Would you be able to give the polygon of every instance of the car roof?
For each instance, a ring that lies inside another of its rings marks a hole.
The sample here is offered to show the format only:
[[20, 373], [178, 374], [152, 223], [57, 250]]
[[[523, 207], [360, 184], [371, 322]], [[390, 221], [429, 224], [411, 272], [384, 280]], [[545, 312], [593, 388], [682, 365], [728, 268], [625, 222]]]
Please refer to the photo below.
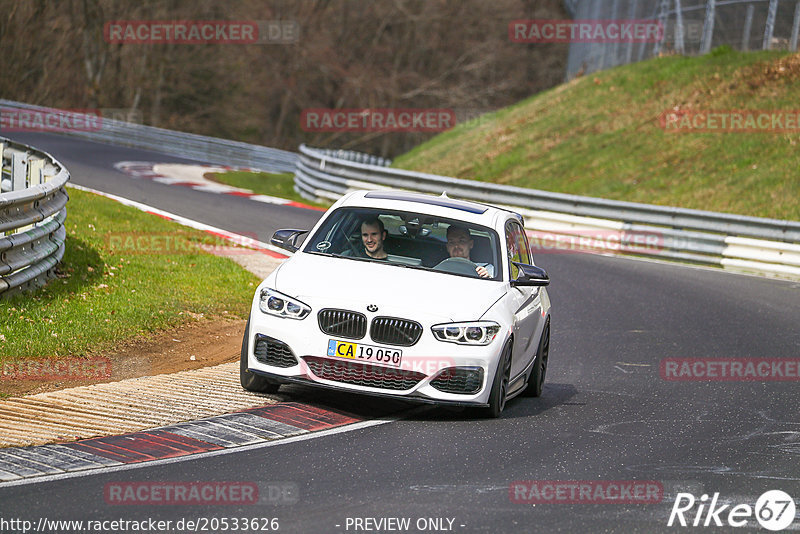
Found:
[[499, 218], [504, 220], [511, 215], [521, 220], [521, 215], [506, 209], [486, 204], [451, 198], [445, 195], [435, 196], [421, 193], [398, 190], [376, 190], [374, 191], [356, 191], [340, 199], [338, 203], [341, 207], [367, 207], [405, 211], [419, 212], [447, 218], [456, 219], [493, 227]]

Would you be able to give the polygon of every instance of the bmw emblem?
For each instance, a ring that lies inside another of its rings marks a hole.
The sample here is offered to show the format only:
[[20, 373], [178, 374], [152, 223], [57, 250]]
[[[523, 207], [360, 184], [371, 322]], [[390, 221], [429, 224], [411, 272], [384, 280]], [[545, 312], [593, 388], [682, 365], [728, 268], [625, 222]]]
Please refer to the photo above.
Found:
[[370, 312], [376, 312], [378, 311], [378, 307], [376, 306], [377, 305], [371, 304], [367, 306], [367, 310]]

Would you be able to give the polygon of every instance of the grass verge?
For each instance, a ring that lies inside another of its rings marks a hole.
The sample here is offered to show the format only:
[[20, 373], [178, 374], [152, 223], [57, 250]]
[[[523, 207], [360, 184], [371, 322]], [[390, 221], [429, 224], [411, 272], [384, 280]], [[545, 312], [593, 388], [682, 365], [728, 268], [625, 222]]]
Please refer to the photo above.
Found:
[[742, 53], [722, 48], [700, 57], [669, 56], [623, 66], [577, 79], [442, 134], [394, 160], [395, 167], [516, 186], [613, 199], [800, 221], [800, 181], [796, 175], [800, 166], [800, 127], [791, 133], [753, 132], [677, 133], [663, 129], [658, 116], [669, 110], [779, 110], [797, 113], [800, 96], [800, 55], [783, 52]]
[[218, 257], [197, 249], [198, 244], [219, 244], [218, 240], [202, 232], [184, 227], [93, 194], [69, 189], [66, 250], [61, 267], [64, 277], [54, 280], [37, 292], [18, 295], [3, 301], [0, 308], [0, 362], [24, 358], [84, 355], [110, 347], [116, 343], [203, 317], [226, 316], [246, 317], [258, 279], [227, 258]]
[[230, 186], [248, 189], [256, 193], [290, 200], [314, 206], [328, 208], [332, 203], [322, 203], [309, 201], [294, 191], [294, 173], [281, 173], [277, 174], [262, 172], [231, 171], [223, 173], [210, 173], [206, 175], [207, 178]]

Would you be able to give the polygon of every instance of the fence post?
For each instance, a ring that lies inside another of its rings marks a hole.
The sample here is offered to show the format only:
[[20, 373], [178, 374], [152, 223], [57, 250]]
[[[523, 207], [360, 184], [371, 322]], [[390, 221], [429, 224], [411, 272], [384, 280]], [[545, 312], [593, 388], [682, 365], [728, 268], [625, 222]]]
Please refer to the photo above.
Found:
[[685, 52], [684, 32], [685, 34], [683, 19], [681, 0], [675, 0], [676, 19], [675, 38], [675, 48], [677, 53], [683, 55]]
[[800, 0], [796, 3], [795, 10], [792, 31], [790, 43], [790, 51], [794, 52], [798, 52], [798, 34], [800, 30]]
[[777, 14], [778, 0], [770, 0], [767, 19], [765, 27], [765, 31], [762, 46], [762, 50], [768, 50], [771, 48], [771, 44], [774, 32], [775, 19]]
[[2, 164], [5, 145], [4, 143], [0, 142], [0, 193], [10, 190], [11, 184], [11, 180], [3, 178], [2, 169]]
[[653, 50], [653, 56], [656, 57], [661, 53], [664, 42], [666, 38], [666, 33], [665, 29], [668, 16], [669, 0], [661, 0], [659, 5], [658, 18], [658, 23], [662, 31], [661, 39], [655, 43]]
[[711, 48], [714, 29], [716, 0], [707, 0], [706, 12], [700, 51], [701, 54], [705, 54], [709, 52]]
[[[614, 67], [620, 64], [618, 55], [619, 43], [613, 43], [609, 46], [606, 47], [607, 53], [610, 57], [611, 55], [610, 67]], [[611, 19], [617, 21], [618, 21], [619, 17], [619, 4], [620, 0], [613, 0], [612, 9], [612, 14]]]
[[[638, 54], [637, 61], [642, 61], [644, 58], [645, 54], [646, 44], [645, 40], [642, 40], [639, 45], [639, 49]], [[648, 8], [647, 4], [645, 4], [645, 10]]]
[[[606, 44], [590, 43], [589, 46], [592, 51], [591, 55], [596, 55], [600, 58], [597, 61], [597, 68], [593, 70], [599, 71], [605, 69], [606, 49]], [[601, 19], [603, 12], [603, 0], [593, 0], [592, 7], [592, 14], [591, 19], [596, 22]]]
[[16, 152], [12, 154], [11, 179], [11, 191], [20, 191], [27, 188], [26, 177], [27, 179], [27, 154]]
[[[638, 0], [630, 0], [630, 4], [628, 18], [632, 20], [636, 19], [636, 15], [638, 4]], [[634, 43], [632, 38], [628, 44], [626, 55], [626, 63], [631, 63], [633, 51]]]
[[37, 159], [31, 158], [28, 164], [28, 181], [29, 187], [40, 185], [44, 182], [43, 178], [44, 160], [36, 158]]
[[742, 43], [741, 47], [743, 51], [748, 51], [751, 37], [751, 31], [754, 12], [754, 6], [750, 3], [747, 8], [745, 23], [743, 28]]

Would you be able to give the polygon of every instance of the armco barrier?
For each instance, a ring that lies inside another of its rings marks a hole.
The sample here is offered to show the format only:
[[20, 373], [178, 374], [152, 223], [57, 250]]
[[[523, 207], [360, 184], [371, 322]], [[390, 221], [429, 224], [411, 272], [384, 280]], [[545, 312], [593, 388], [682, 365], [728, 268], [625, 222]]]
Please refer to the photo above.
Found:
[[64, 187], [69, 178], [69, 173], [58, 161], [48, 154], [32, 147], [0, 138], [0, 154], [2, 158], [2, 178], [0, 182], [0, 299], [16, 292], [40, 286], [53, 276], [56, 266], [63, 256], [66, 233], [64, 226], [68, 196]]
[[[535, 234], [544, 232], [557, 236], [592, 239], [607, 244], [606, 248], [594, 247], [595, 252], [615, 253], [632, 249], [635, 254], [722, 267], [729, 269], [795, 277], [800, 277], [800, 222], [751, 217], [704, 211], [618, 201], [542, 191], [389, 168], [386, 161], [366, 162], [367, 156], [317, 149], [301, 145], [295, 172], [295, 190], [310, 200], [335, 200], [351, 190], [394, 188], [436, 194], [446, 192], [449, 196], [512, 207], [525, 217], [528, 230]], [[642, 235], [659, 235], [659, 244], [655, 247], [626, 247], [628, 241]]]
[[[100, 117], [97, 121], [99, 127], [91, 129], [66, 129], [57, 133], [75, 136], [97, 142], [138, 148], [216, 164], [246, 167], [271, 172], [293, 172], [297, 157], [297, 153], [257, 145], [181, 132]], [[5, 109], [23, 112], [60, 115], [68, 113], [67, 111], [0, 99], [0, 113]]]

